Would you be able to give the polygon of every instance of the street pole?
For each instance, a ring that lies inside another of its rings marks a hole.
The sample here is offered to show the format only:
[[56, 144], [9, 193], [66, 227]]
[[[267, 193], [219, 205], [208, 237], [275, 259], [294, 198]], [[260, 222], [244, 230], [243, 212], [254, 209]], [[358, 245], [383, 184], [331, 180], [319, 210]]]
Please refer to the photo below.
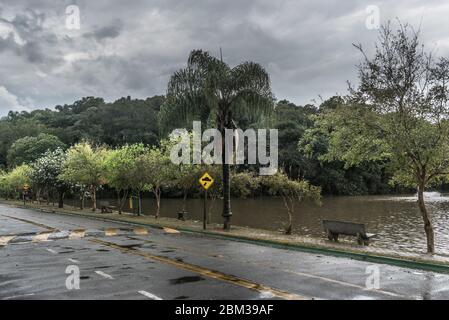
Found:
[[207, 190], [205, 190], [204, 195], [204, 199], [203, 216], [203, 230], [206, 230], [207, 218]]

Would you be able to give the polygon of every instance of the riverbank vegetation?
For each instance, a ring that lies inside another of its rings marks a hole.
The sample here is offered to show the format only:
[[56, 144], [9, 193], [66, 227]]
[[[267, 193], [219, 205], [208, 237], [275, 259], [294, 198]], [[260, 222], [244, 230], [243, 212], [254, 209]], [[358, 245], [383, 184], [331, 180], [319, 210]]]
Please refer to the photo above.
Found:
[[[225, 228], [227, 228], [226, 215], [230, 214], [230, 196], [245, 197], [260, 194], [278, 195], [284, 199], [289, 218], [287, 233], [291, 230], [291, 215], [295, 202], [308, 198], [317, 200], [319, 193], [337, 195], [380, 194], [416, 190], [427, 237], [427, 252], [434, 252], [434, 240], [432, 223], [424, 201], [424, 191], [430, 187], [440, 187], [446, 182], [449, 172], [449, 61], [445, 58], [435, 59], [432, 54], [425, 51], [419, 40], [419, 31], [399, 22], [395, 31], [389, 23], [381, 28], [378, 43], [372, 56], [360, 45], [355, 45], [362, 59], [357, 69], [359, 80], [357, 87], [350, 86], [348, 96], [335, 96], [319, 103], [298, 106], [286, 100], [274, 100], [269, 75], [258, 63], [246, 62], [232, 68], [222, 61], [201, 50], [191, 51], [186, 68], [173, 74], [168, 85], [167, 95], [140, 99], [122, 98], [110, 103], [98, 97], [86, 97], [69, 105], [28, 112], [11, 112], [0, 120], [0, 195], [12, 198], [22, 193], [23, 185], [29, 184], [38, 202], [43, 194], [47, 201], [56, 193], [61, 206], [66, 192], [92, 198], [92, 206], [95, 211], [97, 190], [104, 188], [115, 190], [121, 207], [131, 193], [141, 200], [143, 192], [151, 193], [156, 199], [155, 215], [159, 216], [162, 194], [177, 194], [185, 199], [199, 193], [198, 178], [205, 171], [213, 172], [216, 182], [210, 191], [211, 198], [223, 197]], [[238, 127], [242, 129], [266, 127], [279, 129], [279, 173], [271, 177], [257, 177], [255, 165], [224, 166], [176, 166], [169, 161], [168, 146], [170, 142], [169, 133], [176, 128], [189, 128], [194, 119], [220, 130]]]
[[[60, 208], [64, 207], [64, 197], [69, 193], [80, 200], [80, 209], [84, 208], [84, 197], [90, 197], [92, 211], [97, 211], [97, 194], [100, 189], [107, 188], [115, 190], [118, 200], [118, 210], [120, 214], [126, 201], [130, 195], [136, 195], [139, 200], [137, 215], [142, 213], [141, 201], [143, 192], [151, 192], [156, 200], [154, 216], [159, 217], [163, 191], [182, 194], [185, 200], [188, 196], [198, 196], [202, 193], [198, 180], [205, 171], [215, 177], [215, 184], [208, 190], [212, 200], [222, 196], [223, 188], [222, 171], [220, 166], [204, 165], [175, 165], [170, 160], [170, 147], [174, 142], [168, 139], [161, 142], [159, 147], [154, 146], [150, 147], [140, 144], [127, 145], [113, 149], [109, 148], [104, 145], [96, 146], [84, 141], [76, 144], [64, 151], [60, 148], [49, 150], [30, 164], [22, 164], [7, 172], [0, 172], [0, 196], [6, 199], [21, 199], [34, 200], [38, 203], [44, 201], [48, 203], [56, 199]], [[292, 180], [282, 173], [278, 173], [272, 176], [257, 176], [252, 171], [234, 169], [230, 171], [231, 191], [234, 196], [244, 198], [251, 196], [266, 194], [283, 197], [288, 217], [285, 233], [290, 234], [292, 230], [292, 217], [294, 213], [295, 204], [307, 200], [320, 201], [320, 189], [302, 180]], [[185, 203], [179, 210], [185, 211]]]
[[362, 56], [362, 61], [358, 67], [359, 83], [357, 87], [350, 87], [350, 94], [332, 111], [324, 112], [315, 117], [315, 128], [307, 133], [299, 144], [305, 152], [313, 153], [311, 146], [324, 135], [329, 143], [327, 150], [321, 157], [322, 161], [342, 160], [347, 168], [364, 163], [386, 163], [385, 169], [391, 174], [391, 184], [414, 188], [417, 192], [418, 207], [422, 217], [427, 240], [427, 252], [431, 253], [435, 251], [434, 231], [430, 215], [425, 204], [424, 191], [431, 186], [439, 186], [449, 178], [449, 60], [445, 58], [435, 59], [431, 52], [426, 52], [419, 39], [419, 32], [408, 25], [399, 23], [397, 32], [389, 24], [381, 28], [378, 45], [372, 58], [368, 55], [361, 45], [354, 45]]

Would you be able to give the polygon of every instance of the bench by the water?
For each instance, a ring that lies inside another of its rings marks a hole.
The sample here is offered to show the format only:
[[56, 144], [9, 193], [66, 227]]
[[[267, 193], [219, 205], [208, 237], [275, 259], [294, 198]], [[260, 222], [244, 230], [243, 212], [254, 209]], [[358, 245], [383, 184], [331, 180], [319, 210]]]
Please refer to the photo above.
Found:
[[99, 205], [100, 203], [101, 213], [112, 213], [115, 207], [110, 205], [111, 204], [107, 201], [101, 201], [100, 200]]
[[357, 241], [359, 245], [368, 245], [371, 238], [376, 235], [371, 233], [366, 233], [365, 226], [364, 224], [348, 222], [343, 221], [327, 220], [322, 220], [323, 226], [329, 240], [338, 242], [338, 237], [340, 234], [344, 235], [353, 236], [357, 237]]

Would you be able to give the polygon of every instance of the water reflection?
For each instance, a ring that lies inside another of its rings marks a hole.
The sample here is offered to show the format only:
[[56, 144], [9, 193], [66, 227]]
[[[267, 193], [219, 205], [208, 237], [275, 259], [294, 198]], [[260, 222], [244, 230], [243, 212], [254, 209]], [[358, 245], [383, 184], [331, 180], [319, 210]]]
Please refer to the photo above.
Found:
[[[402, 195], [400, 196], [365, 196], [343, 197], [325, 197], [320, 207], [305, 203], [298, 206], [294, 220], [294, 233], [324, 238], [324, 234], [321, 224], [322, 219], [337, 219], [362, 223], [366, 225], [368, 232], [379, 234], [372, 246], [418, 252], [426, 252], [426, 240], [421, 216], [416, 203], [417, 199], [416, 195]], [[281, 199], [273, 198], [259, 198], [255, 199], [233, 199], [233, 224], [271, 230], [278, 230], [282, 228], [287, 216]], [[426, 192], [425, 197], [428, 209], [434, 223], [437, 253], [449, 254], [449, 196], [435, 192]], [[176, 218], [181, 205], [181, 199], [162, 199], [161, 216]], [[202, 199], [188, 199], [187, 204], [189, 219], [202, 220]], [[211, 221], [218, 223], [222, 222], [221, 213], [221, 203], [218, 199], [213, 205], [210, 214]], [[143, 213], [148, 214], [154, 214], [155, 201], [151, 199], [143, 199]], [[110, 202], [115, 203], [111, 198]]]

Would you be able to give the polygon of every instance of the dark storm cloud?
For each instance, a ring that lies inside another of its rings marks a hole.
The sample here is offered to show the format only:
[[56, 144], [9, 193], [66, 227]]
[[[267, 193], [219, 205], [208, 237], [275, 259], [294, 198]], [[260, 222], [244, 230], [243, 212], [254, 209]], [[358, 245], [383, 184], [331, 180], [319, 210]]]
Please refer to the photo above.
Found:
[[[0, 115], [6, 112], [1, 99], [16, 108], [53, 105], [67, 103], [86, 95], [100, 95], [109, 101], [123, 96], [143, 97], [165, 93], [167, 81], [173, 71], [184, 66], [189, 52], [193, 49], [201, 48], [217, 55], [221, 46], [225, 61], [232, 65], [248, 60], [260, 62], [270, 72], [274, 93], [278, 99], [286, 98], [298, 104], [308, 103], [320, 96], [326, 98], [336, 93], [345, 94], [347, 89], [346, 80], [356, 81], [355, 66], [360, 58], [352, 43], [362, 42], [368, 50], [372, 49], [378, 33], [365, 27], [367, 5], [378, 5], [381, 22], [397, 17], [416, 26], [421, 24], [424, 44], [430, 49], [438, 48], [437, 55], [449, 55], [449, 37], [445, 34], [449, 5], [443, 0], [431, 0], [424, 2], [416, 0], [378, 1], [344, 0], [287, 0], [283, 1], [261, 0], [234, 1], [164, 0], [105, 1], [67, 0], [56, 2], [52, 0], [1, 0], [0, 17]], [[81, 13], [81, 30], [69, 30], [65, 27], [66, 9], [67, 5], [78, 5]]]
[[100, 41], [104, 39], [110, 38], [112, 39], [118, 37], [123, 28], [123, 22], [119, 19], [114, 20], [110, 25], [94, 28], [96, 29], [92, 31], [84, 34], [84, 37], [97, 39], [95, 40]]
[[0, 23], [5, 27], [9, 28], [6, 37], [0, 38], [0, 51], [4, 51], [9, 50], [13, 53], [24, 58], [28, 63], [35, 64], [45, 64], [48, 66], [52, 66], [58, 63], [59, 60], [55, 53], [55, 48], [58, 44], [57, 36], [50, 30], [44, 29], [45, 13], [40, 13], [26, 7], [23, 12], [18, 13], [11, 19], [0, 18]]

